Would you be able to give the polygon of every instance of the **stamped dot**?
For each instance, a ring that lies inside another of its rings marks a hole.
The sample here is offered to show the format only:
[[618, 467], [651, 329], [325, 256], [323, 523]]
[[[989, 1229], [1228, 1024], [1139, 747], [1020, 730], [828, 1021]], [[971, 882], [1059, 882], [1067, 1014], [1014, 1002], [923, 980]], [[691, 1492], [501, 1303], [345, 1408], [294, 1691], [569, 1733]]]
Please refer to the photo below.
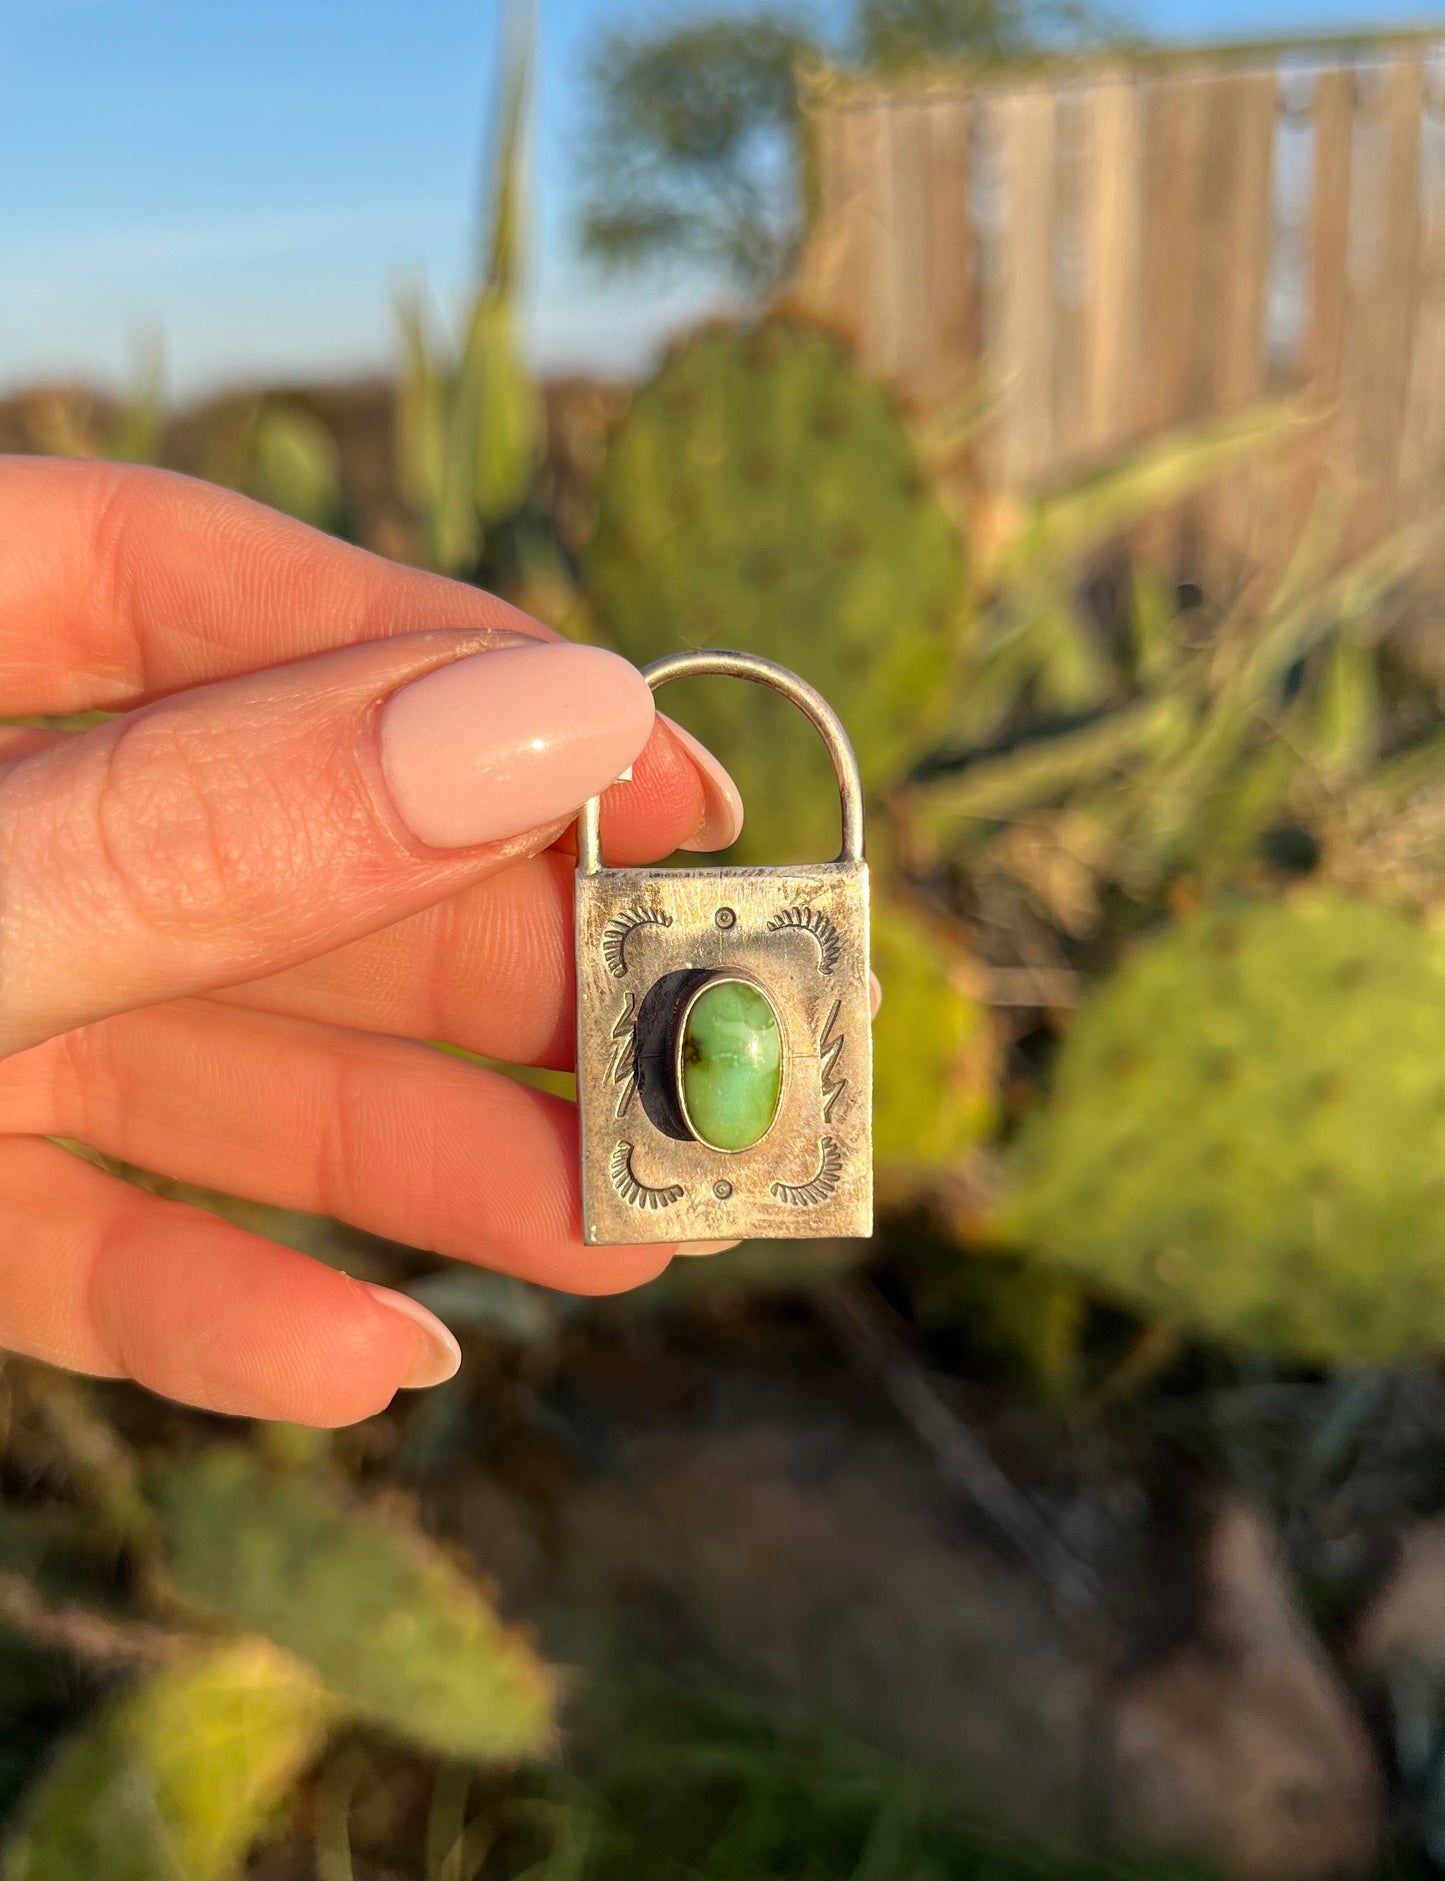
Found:
[[719, 1201], [724, 1201], [730, 1198], [733, 1192], [732, 1184], [726, 1180], [718, 1180], [713, 1186], [713, 1194]]
[[731, 907], [723, 906], [717, 910], [714, 917], [716, 926], [721, 930], [729, 930], [735, 927], [737, 918], [735, 911]]

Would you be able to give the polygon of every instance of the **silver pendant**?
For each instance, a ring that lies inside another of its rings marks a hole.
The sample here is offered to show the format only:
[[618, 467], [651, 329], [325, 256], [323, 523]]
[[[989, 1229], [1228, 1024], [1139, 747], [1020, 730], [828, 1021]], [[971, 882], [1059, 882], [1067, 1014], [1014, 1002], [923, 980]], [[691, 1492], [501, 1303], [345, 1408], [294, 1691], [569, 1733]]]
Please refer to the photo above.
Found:
[[643, 672], [653, 690], [676, 678], [715, 674], [769, 685], [799, 706], [823, 737], [837, 773], [842, 809], [842, 851], [835, 862], [805, 867], [611, 869], [601, 864], [598, 799], [587, 803], [579, 820], [575, 915], [583, 1239], [589, 1245], [869, 1235], [873, 1228], [868, 876], [863, 854], [862, 790], [854, 754], [838, 717], [817, 691], [777, 663], [744, 652], [692, 651], [661, 658]]

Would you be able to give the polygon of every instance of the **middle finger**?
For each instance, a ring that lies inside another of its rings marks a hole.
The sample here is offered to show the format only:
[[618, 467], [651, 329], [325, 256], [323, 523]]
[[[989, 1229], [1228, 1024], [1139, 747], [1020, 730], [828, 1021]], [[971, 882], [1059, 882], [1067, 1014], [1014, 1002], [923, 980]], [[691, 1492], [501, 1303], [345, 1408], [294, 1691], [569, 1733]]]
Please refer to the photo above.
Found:
[[570, 1070], [575, 1056], [572, 916], [574, 859], [549, 850], [422, 912], [293, 968], [212, 996], [228, 1004], [392, 1037], [443, 1041], [507, 1063]]
[[0, 1132], [67, 1137], [174, 1178], [291, 1209], [335, 1217], [367, 1232], [576, 1293], [609, 1293], [650, 1279], [665, 1266], [672, 1247], [583, 1247], [576, 1112], [569, 1103], [416, 1044], [191, 1000], [129, 1013], [91, 1025], [0, 1062]]

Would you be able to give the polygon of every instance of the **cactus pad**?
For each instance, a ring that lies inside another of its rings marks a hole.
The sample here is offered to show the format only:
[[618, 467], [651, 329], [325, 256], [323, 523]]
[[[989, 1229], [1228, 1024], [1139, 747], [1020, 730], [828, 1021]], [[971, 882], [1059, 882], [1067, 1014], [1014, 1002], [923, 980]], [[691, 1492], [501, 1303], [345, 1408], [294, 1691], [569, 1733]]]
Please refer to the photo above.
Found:
[[261, 1640], [241, 1640], [182, 1660], [155, 1673], [102, 1712], [68, 1744], [22, 1805], [21, 1827], [0, 1868], [5, 1881], [230, 1881], [302, 1770], [319, 1751], [333, 1716], [333, 1705], [307, 1667]]
[[273, 1474], [244, 1450], [222, 1447], [170, 1469], [159, 1486], [167, 1565], [177, 1593], [197, 1607], [244, 1631], [263, 1634], [313, 1667], [341, 1705], [440, 1755], [471, 1759], [511, 1759], [543, 1747], [551, 1731], [552, 1688], [549, 1670], [518, 1635], [503, 1626], [481, 1587], [416, 1532], [347, 1507], [320, 1486], [303, 1478]]
[[874, 1150], [881, 1169], [900, 1173], [947, 1166], [958, 1161], [987, 1134], [994, 1120], [997, 1046], [990, 1017], [979, 996], [976, 966], [913, 907], [880, 895], [874, 899], [871, 924], [872, 960], [885, 993], [873, 1033], [875, 1068]]
[[[828, 697], [849, 730], [869, 789], [891, 782], [921, 753], [945, 711], [959, 612], [961, 561], [957, 533], [924, 477], [899, 414], [885, 389], [856, 371], [838, 340], [805, 325], [775, 319], [755, 328], [710, 331], [680, 346], [630, 406], [611, 442], [603, 474], [589, 572], [598, 625], [620, 652], [640, 664], [681, 647], [719, 646], [760, 652], [798, 671]], [[837, 852], [838, 823], [830, 768], [814, 734], [792, 708], [758, 688], [719, 679], [669, 689], [666, 708], [717, 750], [739, 778], [750, 817], [738, 854], [752, 861], [820, 860]]]
[[1445, 941], [1402, 915], [1319, 895], [1293, 903], [1241, 905], [1201, 913], [1141, 949], [1087, 1004], [1061, 1050], [1051, 1099], [1022, 1133], [1012, 1224], [1052, 1262], [1166, 1323], [1319, 1360], [1378, 1360], [1445, 1343]]

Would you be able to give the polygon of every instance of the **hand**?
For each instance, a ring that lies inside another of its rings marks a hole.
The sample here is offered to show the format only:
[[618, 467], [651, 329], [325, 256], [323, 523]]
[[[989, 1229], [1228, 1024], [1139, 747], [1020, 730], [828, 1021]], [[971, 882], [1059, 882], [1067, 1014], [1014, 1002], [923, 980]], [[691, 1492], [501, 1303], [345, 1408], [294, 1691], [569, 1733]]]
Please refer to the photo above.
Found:
[[77, 462], [0, 458], [0, 712], [11, 716], [113, 711], [124, 715], [77, 733], [0, 731], [0, 1346], [99, 1376], [121, 1376], [213, 1410], [336, 1426], [375, 1412], [402, 1386], [436, 1383], [456, 1369], [456, 1341], [416, 1303], [108, 1176], [43, 1138], [70, 1137], [167, 1175], [305, 1211], [577, 1292], [610, 1292], [653, 1277], [671, 1249], [581, 1247], [572, 1106], [412, 1041], [439, 1038], [504, 1061], [562, 1068], [572, 1064], [571, 856], [565, 846], [579, 804], [606, 786], [602, 829], [610, 858], [633, 863], [731, 842], [742, 820], [736, 790], [712, 757], [655, 712], [645, 681], [612, 653], [569, 645], [492, 596], [366, 555], [222, 491], [163, 473]]

